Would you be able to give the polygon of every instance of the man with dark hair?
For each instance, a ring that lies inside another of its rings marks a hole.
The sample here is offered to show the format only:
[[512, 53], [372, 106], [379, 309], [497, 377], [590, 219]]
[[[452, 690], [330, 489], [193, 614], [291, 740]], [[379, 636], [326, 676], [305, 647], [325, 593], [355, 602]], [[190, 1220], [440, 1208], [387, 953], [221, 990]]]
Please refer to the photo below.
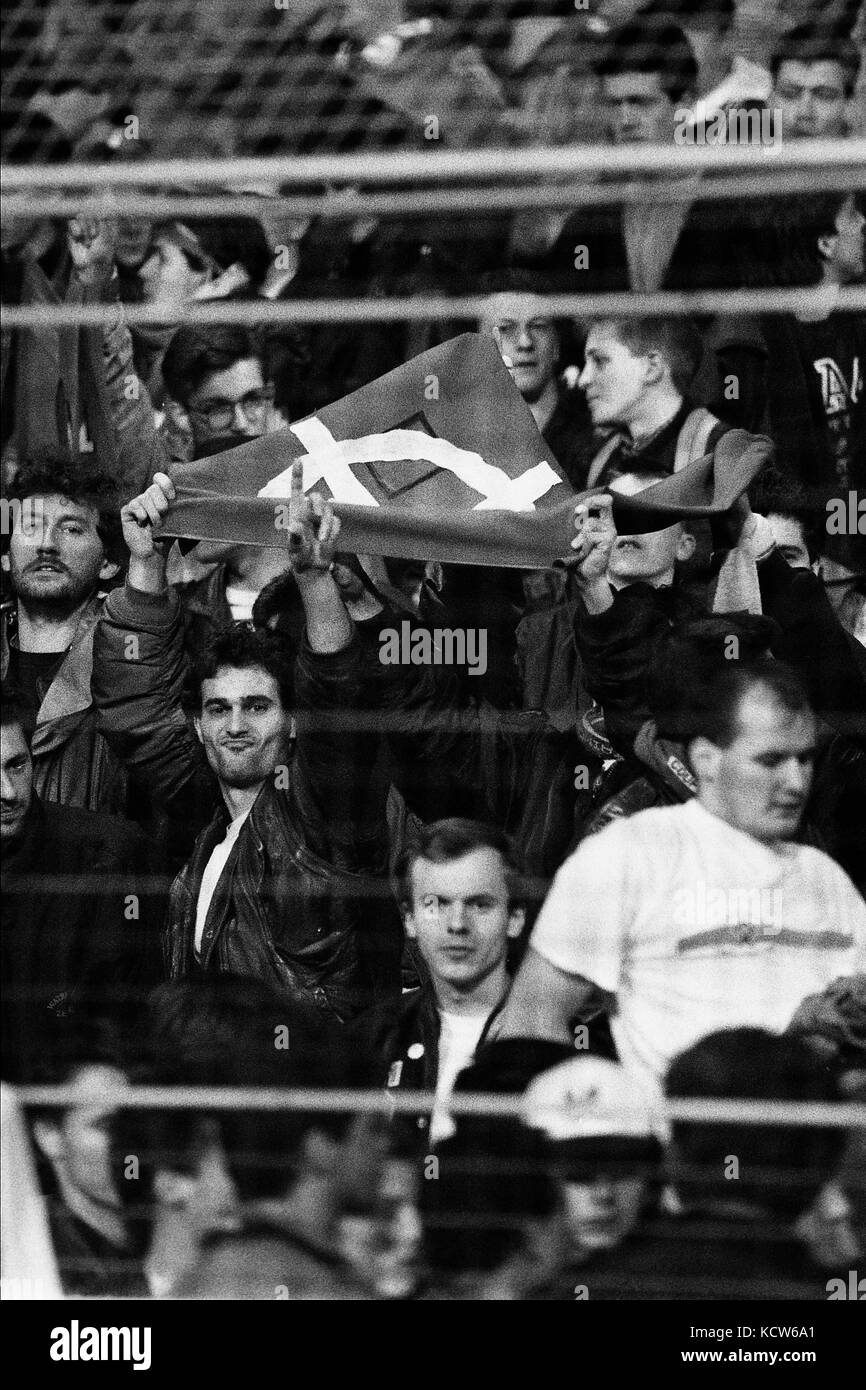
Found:
[[755, 270], [762, 283], [809, 287], [813, 300], [795, 313], [760, 315], [715, 345], [721, 378], [736, 383], [745, 426], [767, 433], [774, 440], [776, 469], [805, 492], [806, 502], [820, 522], [820, 552], [827, 593], [837, 611], [853, 601], [855, 614], [861, 609], [855, 589], [866, 571], [866, 543], [846, 516], [849, 499], [866, 489], [866, 392], [862, 389], [866, 364], [866, 322], [862, 313], [836, 309], [839, 289], [863, 283], [866, 272], [866, 216], [855, 192], [804, 194], [772, 204], [755, 236]]
[[824, 312], [762, 317], [761, 328], [767, 350], [765, 384], [766, 415], [776, 445], [778, 466], [808, 489], [811, 505], [824, 513], [821, 549], [826, 580], [835, 580], [836, 600], [841, 604], [855, 577], [866, 572], [866, 544], [855, 528], [832, 524], [831, 506], [866, 488], [866, 393], [863, 388], [866, 371], [866, 323], [862, 314], [833, 312], [838, 289], [866, 281], [866, 216], [853, 192], [802, 199], [786, 210], [788, 223], [781, 247], [781, 259], [794, 283], [820, 287], [826, 295]]
[[220, 299], [256, 291], [250, 286], [264, 276], [270, 256], [261, 226], [252, 219], [225, 219], [175, 220], [161, 224], [154, 229], [149, 253], [138, 271], [145, 302], [166, 307], [166, 323], [132, 333], [137, 348], [136, 366], [155, 404], [162, 406], [165, 380], [163, 371], [164, 355], [172, 337], [180, 306], [196, 301]]
[[539, 917], [500, 1024], [500, 1033], [566, 1038], [574, 1019], [600, 989], [617, 1001], [610, 1025], [621, 1057], [651, 1084], [658, 1084], [671, 1057], [715, 1026], [759, 1025], [781, 1033], [804, 996], [862, 968], [866, 952], [866, 906], [846, 874], [823, 852], [794, 842], [811, 785], [817, 726], [804, 688], [794, 673], [773, 660], [731, 661], [708, 681], [698, 677], [680, 713], [697, 796], [681, 805], [648, 810], [615, 823], [583, 842], [559, 871]]
[[44, 1199], [53, 1246], [64, 1293], [67, 1297], [146, 1297], [148, 1292], [133, 1223], [128, 1221], [121, 1194], [125, 1182], [112, 1163], [111, 1140], [111, 1110], [106, 1098], [129, 1085], [123, 1070], [107, 1061], [74, 1062], [52, 1079], [66, 1087], [71, 1100], [64, 1106], [41, 1107], [32, 1113], [32, 1133], [44, 1173]]
[[[716, 201], [700, 202], [701, 176], [686, 174], [678, 179], [677, 200], [666, 200], [665, 190], [649, 175], [643, 199], [596, 209], [587, 206], [569, 214], [532, 213], [517, 220], [511, 234], [511, 264], [530, 266], [549, 274], [557, 291], [566, 293], [714, 288], [738, 284], [741, 254], [730, 211]], [[613, 144], [667, 145], [686, 142], [697, 80], [697, 62], [683, 30], [660, 16], [640, 14], [610, 36], [598, 63], [610, 139]]]
[[2, 774], [2, 893], [4, 912], [2, 947], [4, 989], [2, 1075], [12, 1081], [52, 1080], [73, 1057], [99, 1057], [109, 1025], [134, 1021], [136, 1002], [156, 975], [150, 947], [152, 904], [139, 879], [147, 858], [142, 835], [125, 821], [43, 799], [34, 787], [33, 764], [26, 727], [26, 703], [4, 684], [0, 721], [0, 770]]
[[862, 55], [851, 38], [823, 31], [820, 25], [801, 25], [787, 33], [778, 44], [771, 58], [773, 84], [770, 105], [781, 117], [783, 138], [805, 138], [844, 139], [849, 133], [853, 108], [854, 93]]
[[[840, 1275], [846, 1285], [852, 1246], [822, 1244], [813, 1233], [820, 1229], [811, 1217], [821, 1192], [836, 1176], [848, 1132], [843, 1127], [805, 1125], [791, 1119], [774, 1125], [675, 1119], [666, 1162], [671, 1196], [666, 1208], [647, 1218], [618, 1250], [597, 1261], [586, 1274], [591, 1298], [618, 1300], [824, 1300], [831, 1286], [827, 1276]], [[825, 1103], [842, 1099], [824, 1059], [801, 1041], [748, 1025], [712, 1032], [672, 1059], [665, 1081], [665, 1092], [672, 1100]]]
[[121, 569], [125, 555], [116, 515], [117, 496], [105, 475], [78, 471], [62, 460], [43, 458], [24, 464], [17, 473], [6, 507], [11, 524], [2, 566], [10, 581], [11, 599], [3, 608], [3, 674], [19, 691], [24, 705], [23, 722], [32, 746], [35, 786], [44, 799], [97, 810], [120, 811], [126, 807], [127, 784], [123, 769], [96, 728], [90, 692], [94, 631], [105, 601], [101, 586], [108, 586]]
[[454, 1130], [446, 1106], [457, 1074], [470, 1063], [491, 1019], [501, 1010], [510, 982], [508, 967], [509, 945], [523, 930], [525, 915], [508, 840], [500, 830], [478, 822], [454, 818], [425, 826], [397, 865], [398, 890], [407, 935], [420, 959], [423, 985], [402, 998], [400, 1019], [385, 1047], [391, 1087], [436, 1090], [438, 1100], [430, 1121], [430, 1140], [436, 1144]]
[[696, 60], [698, 71], [694, 89], [698, 97], [690, 117], [698, 129], [719, 115], [763, 105], [769, 93], [770, 79], [766, 68], [750, 60], [738, 49], [736, 29], [737, 9], [736, 0], [714, 0], [710, 5], [703, 0], [652, 0], [640, 10], [641, 18], [655, 16], [681, 26]]
[[273, 391], [266, 379], [264, 351], [250, 330], [240, 326], [209, 326], [186, 325], [178, 329], [172, 339], [163, 362], [163, 375], [170, 395], [182, 405], [189, 415], [193, 435], [194, 457], [199, 458], [231, 448], [268, 432], [273, 426]]
[[[161, 368], [169, 395], [181, 407], [191, 430], [191, 457], [196, 459], [222, 452], [259, 437], [280, 426], [274, 407], [274, 389], [269, 377], [265, 350], [256, 333], [240, 325], [182, 325], [173, 335]], [[183, 606], [188, 647], [196, 659], [213, 629], [233, 620], [249, 621], [259, 593], [284, 571], [280, 553], [257, 547], [200, 542], [185, 561], [175, 553], [169, 565], [169, 581], [177, 588]]]
[[[836, 1176], [849, 1132], [843, 1128], [799, 1125], [794, 1121], [766, 1126], [752, 1123], [702, 1124], [698, 1121], [674, 1120], [669, 1158], [671, 1182], [685, 1211], [669, 1222], [670, 1236], [664, 1247], [674, 1255], [665, 1272], [677, 1283], [680, 1298], [697, 1297], [712, 1283], [712, 1297], [755, 1298], [826, 1298], [828, 1274], [843, 1274], [842, 1268], [819, 1267], [819, 1250], [812, 1248], [805, 1219], [824, 1186]], [[709, 1034], [672, 1060], [665, 1081], [665, 1093], [673, 1099], [735, 1099], [798, 1102], [833, 1102], [842, 1098], [824, 1058], [800, 1039], [772, 1034], [758, 1028], [741, 1027]], [[731, 1154], [737, 1158], [736, 1183], [729, 1180], [726, 1161]]]
[[[94, 688], [104, 727], [130, 765], [147, 772], [156, 797], [195, 832], [201, 825], [202, 803], [189, 810], [194, 794], [205, 790], [210, 821], [194, 843], [191, 857], [173, 885], [164, 940], [166, 967], [173, 978], [227, 970], [276, 983], [289, 999], [343, 1020], [398, 994], [401, 945], [398, 916], [388, 902], [383, 877], [389, 860], [385, 808], [388, 787], [377, 761], [380, 711], [364, 722], [343, 712], [366, 708], [368, 650], [358, 637], [330, 570], [339, 526], [328, 503], [303, 495], [301, 463], [293, 471], [288, 567], [294, 574], [307, 622], [297, 656], [292, 702], [283, 660], [274, 658], [280, 635], [269, 631], [219, 636], [200, 671], [198, 706], [191, 726], [181, 706], [186, 670], [179, 603], [166, 589], [164, 563], [151, 529], [167, 512], [175, 489], [168, 475], [158, 474], [150, 489], [123, 509], [124, 532], [131, 555], [126, 587], [112, 597], [99, 632]], [[406, 765], [456, 762], [461, 730], [449, 739], [447, 701], [433, 730], [427, 728], [430, 688], [420, 675], [406, 694], [397, 673], [392, 680], [397, 693], [383, 693]], [[137, 659], [126, 656], [129, 636], [137, 639]], [[381, 687], [390, 669], [376, 662]]]
[[602, 77], [610, 124], [610, 135], [614, 143], [661, 143], [672, 139], [675, 111], [692, 98], [696, 92], [698, 69], [694, 53], [682, 28], [664, 18], [640, 12], [633, 21], [613, 33], [597, 67]]
[[816, 568], [820, 551], [823, 518], [809, 504], [808, 494], [802, 486], [774, 470], [762, 476], [755, 490], [754, 503], [757, 511], [766, 517], [773, 533], [778, 554], [792, 568]]

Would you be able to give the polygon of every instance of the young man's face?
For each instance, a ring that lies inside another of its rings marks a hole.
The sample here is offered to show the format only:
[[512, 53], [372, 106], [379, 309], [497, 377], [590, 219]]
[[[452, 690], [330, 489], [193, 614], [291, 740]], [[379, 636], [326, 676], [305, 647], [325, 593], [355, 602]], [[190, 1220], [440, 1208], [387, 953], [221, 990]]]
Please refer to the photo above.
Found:
[[187, 403], [193, 434], [196, 455], [200, 457], [207, 453], [219, 452], [265, 434], [270, 427], [273, 408], [273, 393], [265, 383], [261, 362], [255, 358], [239, 359], [227, 369], [208, 375], [191, 394]]
[[0, 837], [4, 841], [11, 841], [20, 833], [32, 801], [32, 763], [29, 748], [20, 725], [16, 722], [4, 723], [0, 727]]
[[201, 691], [202, 707], [194, 723], [209, 764], [223, 785], [240, 790], [255, 787], [272, 775], [277, 766], [286, 760], [291, 717], [283, 706], [278, 685], [275, 678], [259, 667], [241, 668], [221, 667], [213, 678], [203, 681]]
[[645, 1190], [645, 1182], [641, 1177], [609, 1178], [599, 1176], [593, 1181], [578, 1183], [570, 1181], [564, 1184], [563, 1191], [566, 1223], [572, 1243], [578, 1251], [592, 1253], [616, 1248], [634, 1228], [639, 1218]]
[[846, 96], [844, 72], [840, 64], [834, 61], [804, 62], [786, 59], [778, 68], [771, 106], [781, 112], [783, 138], [842, 138], [848, 133], [848, 100]]
[[645, 356], [638, 356], [616, 337], [612, 325], [598, 324], [590, 329], [585, 348], [585, 363], [579, 378], [579, 386], [584, 392], [592, 422], [596, 426], [628, 425], [645, 402], [649, 385], [649, 359]]
[[391, 1298], [407, 1298], [417, 1286], [423, 1233], [418, 1206], [419, 1171], [416, 1164], [402, 1158], [385, 1157], [377, 1183], [375, 1202], [371, 1212], [355, 1211], [343, 1216], [340, 1223], [340, 1242], [343, 1255], [360, 1275], [370, 1282], [379, 1294]]
[[615, 144], [638, 143], [659, 143], [671, 141], [677, 107], [663, 87], [661, 73], [647, 73], [633, 72], [606, 76], [603, 81], [609, 137]]
[[241, 1231], [243, 1224], [243, 1206], [226, 1154], [218, 1122], [212, 1118], [202, 1119], [182, 1163], [166, 1162], [157, 1165], [153, 1182], [157, 1213], [166, 1215], [171, 1221], [171, 1238], [160, 1252], [162, 1263], [159, 1275], [173, 1286], [193, 1269], [207, 1237]]
[[[608, 567], [608, 580], [617, 588], [640, 581], [659, 587], [673, 583], [676, 563], [686, 561], [694, 551], [694, 537], [684, 529], [682, 522], [655, 532], [619, 536], [614, 543]], [[632, 496], [653, 486], [653, 482], [632, 474], [624, 474], [610, 482], [610, 491], [623, 495]]]
[[793, 713], [782, 708], [769, 692], [757, 684], [748, 691], [740, 703], [737, 735], [726, 749], [701, 741], [710, 750], [708, 764], [696, 766], [700, 800], [706, 803], [709, 790], [711, 809], [731, 826], [766, 844], [793, 838], [799, 827], [811, 786], [816, 745], [816, 721], [812, 712]]
[[70, 1084], [77, 1104], [65, 1112], [59, 1121], [37, 1121], [36, 1136], [40, 1147], [67, 1185], [98, 1209], [120, 1211], [122, 1203], [115, 1185], [111, 1162], [111, 1109], [106, 1103], [106, 1096], [113, 1090], [128, 1088], [129, 1082], [123, 1072], [112, 1066], [89, 1064], [79, 1068]]
[[11, 535], [8, 554], [3, 561], [3, 568], [8, 570], [15, 596], [26, 603], [70, 608], [82, 602], [97, 589], [99, 582], [112, 577], [117, 571], [117, 565], [106, 560], [103, 543], [97, 531], [98, 513], [95, 507], [54, 494], [25, 500]]
[[153, 231], [153, 223], [146, 219], [126, 217], [119, 217], [117, 224], [117, 239], [115, 249], [115, 259], [124, 268], [134, 270], [142, 267], [148, 257]]
[[851, 192], [842, 203], [835, 217], [835, 233], [826, 240], [826, 256], [835, 281], [840, 284], [849, 284], [862, 281], [866, 272], [866, 218], [857, 205], [855, 195]]
[[802, 523], [793, 517], [783, 516], [770, 512], [767, 517], [775, 540], [777, 550], [788, 565], [794, 568], [810, 568], [810, 559], [804, 536]]
[[480, 847], [452, 861], [437, 863], [419, 857], [411, 869], [411, 901], [406, 923], [408, 935], [415, 939], [434, 980], [470, 994], [493, 973], [504, 965], [509, 938], [519, 936], [524, 920], [523, 909], [511, 906], [502, 854], [490, 847]]
[[543, 303], [530, 293], [503, 293], [492, 296], [487, 312], [479, 323], [479, 331], [493, 337], [509, 367], [512, 379], [523, 397], [530, 403], [538, 399], [555, 376], [559, 353], [559, 336], [555, 325], [545, 311]]
[[140, 274], [145, 302], [176, 306], [192, 299], [197, 289], [208, 280], [207, 271], [193, 269], [184, 251], [169, 236], [157, 235], [154, 239], [150, 253], [140, 267]]

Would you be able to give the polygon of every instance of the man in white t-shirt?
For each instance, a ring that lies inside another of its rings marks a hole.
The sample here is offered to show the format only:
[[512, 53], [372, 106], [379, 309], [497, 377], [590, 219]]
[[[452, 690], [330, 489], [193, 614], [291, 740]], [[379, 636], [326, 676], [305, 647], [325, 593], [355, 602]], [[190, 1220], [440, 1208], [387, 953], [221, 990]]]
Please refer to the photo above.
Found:
[[385, 1045], [390, 1068], [388, 1086], [435, 1090], [437, 1099], [430, 1125], [430, 1140], [437, 1143], [454, 1132], [447, 1106], [458, 1073], [470, 1064], [490, 1019], [501, 1009], [510, 983], [507, 962], [509, 942], [521, 934], [526, 916], [516, 896], [515, 872], [507, 839], [499, 829], [478, 822], [456, 818], [432, 823], [404, 856], [398, 871], [406, 934], [415, 944], [422, 968], [429, 977], [421, 988], [404, 994], [401, 1018]]
[[612, 1029], [621, 1060], [651, 1082], [660, 1080], [671, 1058], [711, 1031], [747, 1025], [783, 1032], [804, 996], [824, 989], [833, 979], [863, 970], [866, 959], [866, 905], [845, 873], [822, 851], [793, 842], [810, 790], [817, 724], [797, 675], [780, 663], [767, 659], [747, 665], [734, 661], [714, 679], [712, 689], [695, 690], [688, 755], [698, 786], [697, 798], [684, 804], [644, 811], [587, 839], [560, 868], [534, 928], [531, 943], [497, 1030], [498, 1034], [569, 1039], [573, 1024], [601, 990], [608, 997]]

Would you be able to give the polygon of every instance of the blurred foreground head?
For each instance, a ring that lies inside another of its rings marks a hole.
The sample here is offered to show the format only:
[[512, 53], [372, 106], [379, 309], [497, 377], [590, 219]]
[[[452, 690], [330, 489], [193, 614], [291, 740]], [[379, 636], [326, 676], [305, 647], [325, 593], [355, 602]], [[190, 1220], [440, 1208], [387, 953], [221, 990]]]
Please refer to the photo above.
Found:
[[[771, 1214], [793, 1221], [812, 1204], [823, 1185], [832, 1177], [847, 1138], [845, 1129], [799, 1125], [791, 1120], [780, 1124], [723, 1123], [677, 1120], [673, 1124], [672, 1155], [673, 1175], [678, 1193], [689, 1206], [721, 1201], [753, 1205], [756, 1215]], [[710, 1034], [673, 1060], [667, 1074], [666, 1092], [669, 1097], [808, 1102], [834, 1101], [839, 1098], [833, 1075], [819, 1055], [799, 1038], [773, 1035], [759, 1028], [738, 1028]], [[732, 1180], [732, 1161], [736, 1160], [736, 1180]]]

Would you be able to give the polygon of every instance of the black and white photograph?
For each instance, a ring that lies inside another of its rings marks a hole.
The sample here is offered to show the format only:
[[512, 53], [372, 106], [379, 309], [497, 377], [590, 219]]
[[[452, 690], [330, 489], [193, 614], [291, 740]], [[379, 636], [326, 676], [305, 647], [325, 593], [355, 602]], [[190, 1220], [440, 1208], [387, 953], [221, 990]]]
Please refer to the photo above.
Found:
[[20, 1365], [54, 1376], [176, 1371], [176, 1339], [191, 1336], [211, 1377], [227, 1348], [251, 1377], [304, 1328], [282, 1302], [568, 1301], [581, 1359], [605, 1373], [733, 1363], [862, 1366], [847, 1303], [866, 1301], [866, 5], [859, 0], [8, 0], [3, 9], [0, 806], [2, 993], [2, 1296]]

